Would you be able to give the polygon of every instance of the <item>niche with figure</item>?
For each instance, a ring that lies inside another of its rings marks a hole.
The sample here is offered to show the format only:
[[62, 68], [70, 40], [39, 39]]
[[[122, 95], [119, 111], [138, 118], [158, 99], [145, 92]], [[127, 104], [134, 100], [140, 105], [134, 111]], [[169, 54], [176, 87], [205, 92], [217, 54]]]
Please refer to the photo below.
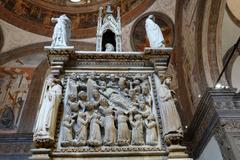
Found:
[[103, 34], [102, 43], [102, 51], [107, 51], [105, 50], [110, 51], [116, 51], [115, 47], [116, 48], [115, 34], [110, 30], [105, 30], [107, 31]]

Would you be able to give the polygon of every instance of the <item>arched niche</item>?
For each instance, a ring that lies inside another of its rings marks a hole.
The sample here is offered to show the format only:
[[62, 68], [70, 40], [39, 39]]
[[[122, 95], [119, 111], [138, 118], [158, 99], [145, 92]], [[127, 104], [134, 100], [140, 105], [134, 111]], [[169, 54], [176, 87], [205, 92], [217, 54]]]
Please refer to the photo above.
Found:
[[174, 25], [170, 17], [163, 13], [159, 12], [149, 12], [147, 13], [146, 13], [139, 18], [137, 19], [132, 28], [131, 33], [130, 40], [132, 49], [135, 51], [143, 51], [145, 47], [149, 47], [150, 46], [148, 40], [145, 29], [145, 22], [146, 18], [150, 15], [154, 15], [155, 17], [156, 22], [159, 26], [160, 27], [164, 37], [166, 45], [166, 47], [173, 47], [174, 43], [174, 37], [175, 33], [174, 29]]
[[111, 43], [114, 47], [114, 51], [116, 51], [116, 46], [115, 33], [113, 32], [109, 29], [107, 30], [103, 33], [102, 42], [102, 51], [105, 51], [106, 49], [105, 45], [108, 43]]

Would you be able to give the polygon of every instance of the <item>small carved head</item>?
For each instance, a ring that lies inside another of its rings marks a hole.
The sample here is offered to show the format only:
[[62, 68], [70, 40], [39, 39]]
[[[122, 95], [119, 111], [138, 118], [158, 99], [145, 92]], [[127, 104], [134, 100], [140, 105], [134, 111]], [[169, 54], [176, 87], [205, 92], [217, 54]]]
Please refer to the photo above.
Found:
[[154, 121], [155, 121], [155, 116], [152, 114], [150, 114], [147, 118], [147, 120]]
[[100, 80], [104, 80], [102, 81], [106, 80], [106, 75], [103, 73], [101, 73], [100, 76]]
[[147, 85], [144, 85], [143, 88], [143, 94], [146, 95], [149, 93], [149, 89]]
[[94, 99], [101, 97], [100, 96], [99, 92], [97, 91], [99, 90], [94, 89], [92, 92]]
[[155, 16], [153, 15], [149, 15], [148, 18], [151, 19], [155, 22]]
[[69, 100], [72, 102], [76, 101], [77, 98], [74, 94], [70, 94], [69, 96]]
[[76, 80], [77, 78], [77, 77], [76, 73], [72, 73], [70, 76], [71, 79]]
[[80, 99], [85, 101], [86, 99], [87, 101], [87, 93], [84, 91], [80, 91], [78, 94], [78, 95], [80, 98]]
[[109, 105], [108, 100], [105, 98], [104, 98], [100, 101], [100, 105], [104, 107], [108, 107]]
[[134, 117], [135, 120], [141, 120], [142, 119], [142, 115], [140, 114], [136, 114]]
[[130, 89], [129, 91], [129, 95], [132, 99], [135, 95], [135, 90], [134, 89]]
[[88, 111], [92, 111], [94, 108], [94, 103], [92, 102], [87, 102], [86, 107], [86, 108]]
[[138, 85], [137, 86], [136, 85], [134, 89], [136, 94], [140, 94], [141, 92], [141, 87], [142, 86]]
[[146, 101], [145, 100], [141, 100], [140, 102], [139, 100], [139, 105], [140, 109], [145, 109], [146, 105]]
[[172, 81], [172, 76], [170, 75], [165, 75], [163, 79], [163, 83], [167, 84], [165, 85], [170, 85]]

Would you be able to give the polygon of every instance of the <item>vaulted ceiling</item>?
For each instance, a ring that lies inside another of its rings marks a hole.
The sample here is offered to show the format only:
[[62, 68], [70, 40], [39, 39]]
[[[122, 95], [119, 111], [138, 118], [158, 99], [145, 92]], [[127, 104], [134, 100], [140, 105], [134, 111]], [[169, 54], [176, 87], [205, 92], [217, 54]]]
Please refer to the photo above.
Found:
[[[53, 24], [50, 22], [51, 17], [55, 17], [60, 15], [64, 13], [72, 20], [72, 38], [84, 38], [91, 37], [95, 36], [97, 23], [98, 11], [98, 7], [105, 5], [106, 1], [98, 0], [80, 0], [80, 2], [74, 3], [68, 0], [0, 0], [0, 18], [18, 27], [31, 32], [42, 35], [47, 36], [51, 36]], [[122, 23], [124, 26], [143, 12], [152, 4], [156, 1], [154, 0], [110, 0], [113, 8], [119, 6], [121, 7]]]

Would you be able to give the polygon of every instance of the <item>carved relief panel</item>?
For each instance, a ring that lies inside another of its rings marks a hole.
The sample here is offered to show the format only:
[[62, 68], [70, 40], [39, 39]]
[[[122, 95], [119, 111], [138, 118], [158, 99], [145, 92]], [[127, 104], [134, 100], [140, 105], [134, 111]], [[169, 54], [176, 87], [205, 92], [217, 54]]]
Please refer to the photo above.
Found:
[[153, 97], [154, 93], [154, 81], [152, 77], [152, 73], [100, 73], [102, 72], [96, 73], [91, 72], [87, 73], [66, 73], [65, 78], [64, 106], [62, 118], [59, 119], [61, 125], [58, 134], [58, 145], [57, 149], [61, 152], [95, 152], [136, 151], [161, 151], [163, 147], [162, 145], [160, 125], [160, 112]]

